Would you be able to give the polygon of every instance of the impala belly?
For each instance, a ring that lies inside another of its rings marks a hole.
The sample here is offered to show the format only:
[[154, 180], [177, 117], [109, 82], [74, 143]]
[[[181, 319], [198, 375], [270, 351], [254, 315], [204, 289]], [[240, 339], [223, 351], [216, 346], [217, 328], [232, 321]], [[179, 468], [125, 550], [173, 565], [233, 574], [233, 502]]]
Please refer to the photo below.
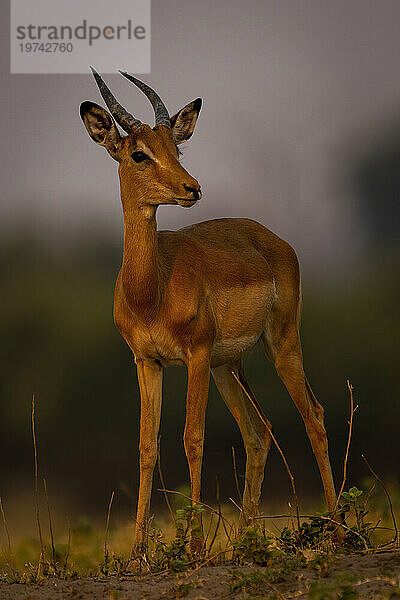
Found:
[[259, 337], [257, 334], [253, 336], [245, 336], [234, 338], [220, 339], [213, 345], [211, 359], [211, 363], [212, 367], [219, 366], [237, 358], [245, 351], [252, 347], [257, 341]]
[[275, 298], [275, 287], [273, 281], [266, 281], [265, 283], [233, 288], [219, 292], [216, 302], [215, 312], [218, 328], [218, 332], [212, 350], [211, 361], [213, 367], [235, 360], [245, 351], [252, 347], [259, 339], [264, 329], [267, 315]]

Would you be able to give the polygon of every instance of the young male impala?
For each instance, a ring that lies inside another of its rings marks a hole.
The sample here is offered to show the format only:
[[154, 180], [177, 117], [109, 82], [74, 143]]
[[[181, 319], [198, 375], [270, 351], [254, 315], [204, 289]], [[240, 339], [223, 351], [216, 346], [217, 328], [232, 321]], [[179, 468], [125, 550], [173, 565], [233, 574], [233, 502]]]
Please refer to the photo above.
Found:
[[[245, 352], [261, 338], [268, 355], [302, 416], [321, 475], [327, 505], [330, 510], [335, 509], [336, 497], [329, 458], [322, 408], [313, 394], [304, 372], [299, 331], [301, 308], [301, 289], [297, 257], [291, 246], [260, 224], [245, 218], [229, 218], [206, 221], [175, 231], [157, 231], [156, 214], [159, 205], [167, 204], [191, 207], [201, 198], [200, 184], [180, 165], [178, 145], [191, 138], [202, 103], [200, 98], [188, 104], [171, 118], [164, 104], [155, 91], [128, 73], [120, 72], [148, 96], [155, 113], [155, 128], [140, 122], [120, 105], [97, 72], [91, 69], [110, 113], [97, 104], [87, 101], [81, 104], [80, 113], [90, 137], [105, 148], [119, 164], [119, 177], [124, 220], [124, 242], [122, 266], [115, 285], [114, 318], [117, 327], [134, 354], [141, 396], [140, 440], [140, 480], [135, 539], [137, 545], [145, 544], [161, 409], [163, 367], [172, 364], [187, 365], [188, 375], [184, 444], [189, 467], [193, 502], [199, 502], [206, 407], [211, 373], [223, 399], [239, 426], [247, 455], [243, 503], [244, 516], [249, 516], [257, 510], [266, 461], [271, 441], [270, 430], [249, 398], [251, 393], [243, 371], [242, 359]], [[120, 136], [115, 121], [126, 131], [127, 136]]]

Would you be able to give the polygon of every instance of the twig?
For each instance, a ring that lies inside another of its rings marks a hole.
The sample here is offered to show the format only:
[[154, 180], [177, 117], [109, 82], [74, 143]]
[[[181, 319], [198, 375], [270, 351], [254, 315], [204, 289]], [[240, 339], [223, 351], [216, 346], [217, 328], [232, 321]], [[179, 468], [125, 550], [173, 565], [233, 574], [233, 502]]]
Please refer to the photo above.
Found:
[[111, 495], [110, 500], [108, 506], [106, 522], [105, 534], [104, 541], [104, 559], [106, 565], [108, 561], [108, 551], [107, 547], [108, 537], [110, 518], [111, 514], [111, 510], [115, 492], [113, 491]]
[[6, 519], [2, 500], [2, 498], [0, 495], [0, 511], [1, 511], [4, 528], [6, 534], [8, 546], [9, 554], [10, 566], [11, 570], [15, 575], [16, 571], [15, 566], [14, 556], [12, 548], [11, 539]]
[[[157, 458], [158, 470], [162, 488], [166, 488], [161, 465], [160, 450], [160, 443], [161, 437], [160, 435], [158, 439], [157, 450]], [[172, 509], [171, 505], [169, 501], [168, 495], [165, 491], [164, 493], [164, 497], [171, 517], [174, 523], [176, 523], [176, 518]]]
[[56, 553], [55, 548], [53, 531], [51, 513], [50, 509], [50, 505], [48, 495], [46, 479], [44, 478], [43, 477], [43, 482], [46, 502], [48, 515], [49, 525], [49, 529], [50, 533], [52, 550], [53, 568], [56, 575], [58, 574], [56, 560]]
[[[340, 528], [341, 527], [346, 530], [355, 535], [363, 542], [365, 549], [366, 552], [370, 552], [371, 550], [368, 545], [367, 542], [364, 537], [355, 530], [342, 523], [338, 522], [331, 518], [323, 516], [318, 516], [318, 518], [329, 521], [336, 525]], [[309, 516], [306, 518], [314, 518], [310, 516]]]
[[[368, 533], [369, 533], [369, 537], [373, 536], [372, 535], [377, 529], [381, 530], [385, 530], [388, 528], [383, 527], [379, 527], [379, 523], [380, 524], [382, 519], [379, 519], [375, 525], [370, 529]], [[391, 528], [388, 529], [391, 531], [393, 531], [393, 529]]]
[[241, 514], [243, 511], [242, 509], [230, 496], [229, 499], [232, 503], [239, 511]]
[[350, 393], [350, 417], [348, 422], [349, 428], [346, 449], [343, 466], [343, 478], [340, 490], [338, 495], [333, 513], [334, 517], [338, 509], [340, 500], [343, 492], [347, 478], [347, 469], [349, 453], [352, 435], [353, 423], [353, 418], [358, 406], [354, 407], [354, 398], [353, 393], [354, 389], [348, 378], [347, 381], [347, 386]]
[[298, 529], [300, 529], [299, 507], [298, 498], [296, 490], [294, 477], [289, 466], [285, 456], [276, 439], [273, 433], [271, 426], [264, 416], [259, 407], [240, 380], [235, 371], [232, 370], [231, 372], [233, 376], [244, 392], [263, 423], [267, 429], [283, 461], [289, 477], [291, 484], [294, 499], [295, 503], [296, 514], [296, 518]]
[[390, 543], [396, 544], [399, 537], [399, 533], [397, 524], [390, 495], [383, 481], [372, 468], [363, 453], [361, 456], [367, 467], [373, 476], [378, 482], [382, 487], [386, 495], [389, 505], [390, 511], [395, 532], [395, 536]]
[[243, 501], [242, 496], [240, 490], [237, 473], [237, 469], [235, 451], [234, 447], [233, 445], [231, 449], [232, 451], [232, 457], [234, 474], [235, 482], [236, 487], [239, 500], [241, 505], [243, 505]]
[[210, 516], [209, 524], [207, 529], [207, 533], [204, 539], [203, 548], [206, 549], [208, 540], [209, 538], [212, 527], [214, 515], [214, 513], [211, 513]]
[[40, 518], [39, 498], [38, 491], [38, 470], [37, 447], [36, 439], [35, 420], [35, 396], [33, 393], [32, 400], [31, 417], [32, 431], [32, 435], [34, 454], [34, 490], [35, 500], [36, 518], [38, 530], [41, 551], [40, 552], [37, 575], [38, 579], [41, 571], [41, 566], [44, 559], [45, 553], [42, 532]]

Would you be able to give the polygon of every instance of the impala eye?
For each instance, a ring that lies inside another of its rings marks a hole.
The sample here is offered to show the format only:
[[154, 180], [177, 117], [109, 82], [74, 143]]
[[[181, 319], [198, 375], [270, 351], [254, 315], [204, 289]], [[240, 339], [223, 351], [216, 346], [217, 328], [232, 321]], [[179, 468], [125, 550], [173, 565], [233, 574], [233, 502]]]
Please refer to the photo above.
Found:
[[137, 163], [139, 163], [149, 158], [144, 152], [140, 151], [134, 151], [131, 156], [133, 160]]

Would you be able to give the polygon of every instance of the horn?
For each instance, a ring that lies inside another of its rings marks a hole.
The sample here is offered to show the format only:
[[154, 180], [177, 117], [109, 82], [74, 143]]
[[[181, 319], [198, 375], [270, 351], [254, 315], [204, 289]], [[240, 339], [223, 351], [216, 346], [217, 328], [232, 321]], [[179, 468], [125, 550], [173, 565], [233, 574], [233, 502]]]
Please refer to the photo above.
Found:
[[153, 107], [155, 114], [155, 125], [164, 125], [171, 128], [170, 117], [167, 109], [165, 105], [161, 99], [158, 95], [153, 89], [143, 82], [128, 73], [124, 71], [119, 70], [120, 73], [130, 81], [136, 85], [147, 97], [150, 101]]
[[130, 113], [126, 111], [116, 99], [102, 78], [93, 67], [89, 66], [91, 70], [104, 100], [112, 115], [120, 126], [129, 134], [134, 129], [138, 127], [142, 124], [140, 120], [135, 119]]

